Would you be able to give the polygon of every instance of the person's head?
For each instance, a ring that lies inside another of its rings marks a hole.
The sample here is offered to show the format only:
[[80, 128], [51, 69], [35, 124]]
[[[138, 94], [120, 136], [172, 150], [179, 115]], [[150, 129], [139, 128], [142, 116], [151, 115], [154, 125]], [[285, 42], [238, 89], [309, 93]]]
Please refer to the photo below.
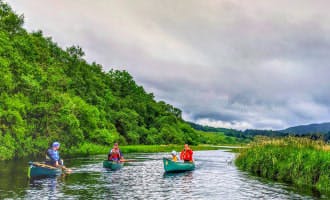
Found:
[[52, 148], [55, 150], [58, 150], [60, 146], [60, 143], [56, 141], [57, 142], [53, 142], [52, 144]]
[[189, 145], [187, 144], [185, 144], [184, 147], [185, 150], [188, 150], [189, 149]]
[[171, 154], [174, 158], [177, 154], [175, 150], [174, 149], [171, 153]]
[[118, 149], [118, 143], [115, 143], [114, 145], [114, 149]]

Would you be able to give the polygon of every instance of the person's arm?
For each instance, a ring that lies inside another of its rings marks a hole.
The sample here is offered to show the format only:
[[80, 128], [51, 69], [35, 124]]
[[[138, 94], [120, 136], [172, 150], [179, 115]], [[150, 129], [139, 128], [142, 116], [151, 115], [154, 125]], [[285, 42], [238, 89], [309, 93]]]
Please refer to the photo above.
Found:
[[183, 150], [180, 154], [180, 160], [183, 160], [183, 155], [184, 151]]
[[58, 166], [59, 164], [60, 159], [59, 152], [57, 151], [55, 151], [55, 156], [54, 157], [56, 161], [56, 164], [54, 165]]
[[120, 161], [121, 160], [125, 159], [123, 157], [123, 156], [122, 152], [119, 150]]
[[193, 152], [194, 151], [190, 150], [191, 154], [190, 152], [190, 160], [193, 161]]
[[108, 160], [111, 160], [112, 158], [112, 149], [111, 149], [108, 154]]

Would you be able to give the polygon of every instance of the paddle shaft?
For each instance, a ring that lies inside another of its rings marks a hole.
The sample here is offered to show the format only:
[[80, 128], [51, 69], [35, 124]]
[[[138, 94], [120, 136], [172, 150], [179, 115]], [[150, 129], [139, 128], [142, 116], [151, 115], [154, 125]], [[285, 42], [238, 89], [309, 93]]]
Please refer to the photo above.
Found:
[[71, 169], [64, 167], [66, 166], [60, 165], [57, 167], [56, 167], [49, 165], [37, 162], [33, 162], [32, 164], [38, 166], [47, 168], [51, 169], [55, 169], [60, 168], [65, 171], [69, 172], [73, 171]]

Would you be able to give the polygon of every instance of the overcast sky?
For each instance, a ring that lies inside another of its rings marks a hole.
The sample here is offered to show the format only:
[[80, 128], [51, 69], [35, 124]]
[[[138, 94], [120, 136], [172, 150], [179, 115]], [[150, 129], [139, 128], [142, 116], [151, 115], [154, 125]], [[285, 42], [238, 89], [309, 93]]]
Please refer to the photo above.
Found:
[[290, 0], [256, 1], [222, 0], [165, 0], [141, 0], [137, 1], [123, 0], [7, 0], [16, 12], [25, 16], [25, 27], [29, 30], [42, 30], [46, 36], [50, 36], [62, 47], [77, 45], [81, 46], [86, 54], [85, 58], [103, 65], [105, 72], [111, 68], [126, 70], [133, 75], [136, 81], [148, 91], [154, 93], [157, 100], [163, 100], [181, 109], [185, 120], [213, 126], [242, 129], [251, 128], [280, 129], [295, 125], [330, 121], [330, 5], [330, 1]]

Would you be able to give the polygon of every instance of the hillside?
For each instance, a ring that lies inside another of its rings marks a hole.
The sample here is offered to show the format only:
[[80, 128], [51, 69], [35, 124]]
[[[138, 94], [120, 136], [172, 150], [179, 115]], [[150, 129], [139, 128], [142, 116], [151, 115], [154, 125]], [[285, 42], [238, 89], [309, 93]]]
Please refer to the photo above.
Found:
[[211, 132], [222, 133], [227, 136], [231, 136], [244, 139], [249, 138], [247, 135], [245, 135], [243, 131], [241, 131], [233, 129], [221, 128], [217, 128], [209, 126], [205, 126], [191, 122], [188, 122], [191, 126], [193, 128], [196, 130], [198, 130], [206, 132]]
[[291, 136], [302, 137], [309, 137], [313, 139], [322, 139], [326, 141], [330, 141], [330, 123], [316, 124], [305, 125], [293, 127], [283, 130], [276, 131], [274, 130], [249, 129], [242, 131], [233, 129], [219, 128], [201, 125], [190, 122], [187, 122], [196, 130], [200, 130], [200, 131], [217, 133], [238, 138], [241, 141], [248, 140], [252, 140], [256, 136], [279, 137]]
[[329, 122], [327, 123], [314, 124], [304, 125], [296, 126], [288, 128], [284, 130], [281, 130], [281, 132], [288, 133], [299, 134], [316, 133], [326, 133], [330, 132], [330, 124]]
[[221, 139], [205, 136], [200, 132], [195, 130], [181, 118], [181, 110], [161, 101], [156, 101], [153, 94], [146, 92], [142, 86], [137, 85], [133, 78], [127, 71], [113, 70], [104, 73], [102, 65], [90, 63], [84, 60], [84, 51], [78, 46], [73, 46], [63, 50], [50, 38], [44, 37], [42, 31], [38, 31], [30, 33], [23, 28], [24, 20], [23, 16], [15, 14], [7, 4], [0, 0], [0, 75], [1, 79], [0, 92], [0, 160], [29, 155], [38, 155], [46, 149], [53, 140], [61, 141], [61, 150], [66, 151], [74, 150], [76, 153], [82, 145], [93, 144], [108, 146], [117, 141], [121, 144], [180, 144], [184, 143], [197, 144], [204, 141], [215, 142], [223, 141]]

